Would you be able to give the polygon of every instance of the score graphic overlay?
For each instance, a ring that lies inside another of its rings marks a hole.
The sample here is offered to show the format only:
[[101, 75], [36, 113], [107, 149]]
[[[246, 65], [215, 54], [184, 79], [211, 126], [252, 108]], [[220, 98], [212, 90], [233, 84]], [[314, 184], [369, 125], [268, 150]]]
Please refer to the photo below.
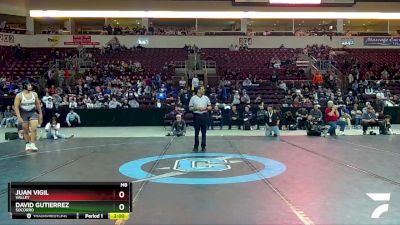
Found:
[[132, 194], [130, 182], [118, 182], [86, 183], [78, 182], [80, 183], [38, 182], [11, 182], [9, 185], [9, 201], [8, 210], [11, 214], [12, 219], [95, 219], [128, 220], [132, 207]]

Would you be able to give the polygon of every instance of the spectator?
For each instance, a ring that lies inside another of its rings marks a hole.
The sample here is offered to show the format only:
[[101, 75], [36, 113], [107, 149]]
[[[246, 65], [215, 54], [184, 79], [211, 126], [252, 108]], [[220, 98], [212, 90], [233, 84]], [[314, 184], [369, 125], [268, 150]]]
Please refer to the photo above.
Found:
[[178, 114], [177, 113], [176, 118], [172, 125], [172, 135], [179, 137], [181, 136], [185, 136], [186, 132], [186, 124], [184, 120], [182, 120], [182, 115]]
[[3, 114], [3, 118], [0, 124], [0, 128], [4, 125], [5, 128], [7, 128], [10, 124], [14, 126], [17, 121], [17, 118], [15, 113], [11, 106], [7, 106], [7, 107]]
[[200, 84], [199, 77], [198, 79], [197, 74], [194, 74], [194, 77], [192, 79], [192, 89], [198, 88]]
[[237, 91], [234, 91], [233, 102], [232, 100], [232, 105], [239, 105], [241, 101], [240, 98], [239, 91], [235, 90]]
[[272, 136], [272, 131], [274, 133], [273, 135], [276, 137], [280, 135], [279, 128], [279, 126], [278, 128], [280, 120], [279, 117], [275, 111], [273, 110], [272, 106], [268, 106], [266, 116], [266, 129], [265, 136]]
[[217, 105], [213, 107], [215, 108], [211, 111], [211, 129], [214, 130], [214, 125], [215, 123], [219, 123], [220, 129], [222, 129], [223, 125], [223, 121], [222, 112]]
[[123, 105], [121, 103], [117, 101], [115, 97], [113, 97], [111, 101], [110, 101], [108, 105], [109, 109], [114, 109], [119, 108]]
[[75, 113], [73, 108], [71, 108], [69, 113], [67, 114], [66, 118], [66, 122], [69, 127], [75, 127], [81, 124], [81, 120], [79, 115], [76, 112]]
[[243, 124], [245, 131], [247, 128], [251, 130], [251, 127], [253, 119], [253, 114], [250, 110], [250, 107], [249, 106], [245, 106], [245, 110], [243, 114]]
[[185, 77], [182, 76], [181, 81], [180, 79], [179, 84], [180, 88], [185, 88], [186, 86], [186, 82]]
[[[364, 134], [365, 136], [369, 126], [370, 127], [379, 126], [378, 120], [376, 116], [375, 111], [372, 106], [368, 106], [367, 111], [365, 114], [364, 112], [362, 118], [363, 136]], [[371, 134], [373, 134], [372, 132]]]
[[306, 124], [308, 116], [308, 112], [306, 108], [303, 107], [299, 109], [298, 110], [296, 113], [297, 119], [298, 129], [303, 129], [303, 131], [306, 127]]
[[265, 105], [261, 104], [260, 103], [259, 108], [257, 111], [256, 121], [257, 123], [257, 130], [261, 129], [260, 128], [260, 125], [266, 124], [266, 112], [264, 108], [264, 106]]
[[391, 121], [392, 117], [390, 115], [386, 115], [384, 118], [384, 120], [381, 124], [380, 122], [380, 134], [387, 135], [388, 135], [392, 134], [391, 125]]
[[313, 84], [318, 86], [319, 85], [323, 85], [323, 83], [324, 83], [322, 74], [320, 72], [316, 72], [314, 75], [313, 80]]
[[243, 87], [247, 87], [252, 86], [252, 81], [248, 78], [247, 78], [243, 81], [242, 85]]
[[[68, 137], [60, 133], [60, 122], [59, 124], [56, 116], [53, 116], [51, 120], [46, 124], [45, 129], [45, 130], [47, 134], [47, 139], [53, 139], [55, 140], [60, 139], [64, 139]], [[75, 135], [72, 135], [69, 137], [68, 138], [72, 138]]]
[[275, 86], [276, 86], [279, 80], [277, 72], [274, 70], [270, 78], [270, 80], [274, 85]]
[[338, 118], [342, 121], [345, 121], [348, 127], [351, 128], [351, 119], [350, 112], [345, 105], [341, 105], [339, 108], [339, 110], [340, 118]]
[[246, 90], [244, 89], [242, 92], [241, 102], [243, 102], [245, 104], [250, 104], [251, 102], [250, 96], [248, 95]]
[[328, 101], [328, 106], [325, 111], [325, 115], [326, 123], [330, 126], [328, 130], [328, 132], [331, 136], [335, 136], [336, 134], [336, 129], [338, 124], [340, 127], [340, 134], [343, 135], [344, 135], [344, 131], [346, 126], [346, 122], [344, 121], [340, 121], [339, 119], [340, 115], [338, 110], [338, 106], [334, 105], [335, 104], [331, 101]]
[[358, 105], [354, 103], [353, 110], [351, 110], [351, 114], [352, 118], [353, 119], [355, 124], [355, 128], [357, 128], [357, 129], [361, 127], [362, 117], [363, 114], [361, 110], [358, 109]]
[[375, 107], [376, 111], [379, 115], [383, 115], [384, 111], [385, 105], [384, 97], [382, 95], [378, 95], [378, 93], [376, 99], [375, 103]]
[[321, 105], [315, 104], [313, 109], [310, 112], [311, 119], [317, 121], [322, 121], [322, 117], [323, 117], [321, 110], [320, 109], [319, 110], [320, 106]]
[[135, 100], [137, 99], [131, 98], [133, 99], [130, 99], [128, 103], [131, 108], [139, 108], [139, 103]]
[[232, 107], [230, 111], [229, 112], [229, 118], [228, 116], [229, 125], [228, 129], [231, 130], [231, 127], [234, 122], [238, 127], [239, 131], [241, 129], [242, 121], [241, 116], [238, 111], [236, 105], [232, 105]]
[[290, 111], [288, 111], [284, 113], [282, 120], [282, 129], [291, 130], [296, 130], [296, 120], [293, 116], [292, 112]]

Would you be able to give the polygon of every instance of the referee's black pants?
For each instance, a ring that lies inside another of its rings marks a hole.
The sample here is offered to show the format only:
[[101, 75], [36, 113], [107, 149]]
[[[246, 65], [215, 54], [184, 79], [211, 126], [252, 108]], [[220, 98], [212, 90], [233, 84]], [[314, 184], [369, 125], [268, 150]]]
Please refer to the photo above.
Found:
[[209, 119], [208, 113], [198, 114], [194, 113], [194, 120], [195, 136], [195, 140], [194, 147], [197, 148], [198, 148], [199, 144], [199, 136], [200, 130], [202, 134], [202, 138], [201, 147], [204, 148], [206, 147], [206, 133], [208, 125]]

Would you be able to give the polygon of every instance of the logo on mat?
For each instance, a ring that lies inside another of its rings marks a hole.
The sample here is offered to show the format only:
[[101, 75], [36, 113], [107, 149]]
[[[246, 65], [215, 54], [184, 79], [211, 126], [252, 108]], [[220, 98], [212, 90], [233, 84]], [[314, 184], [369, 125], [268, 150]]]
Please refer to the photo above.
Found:
[[[122, 174], [135, 179], [133, 182], [139, 182], [148, 181], [160, 183], [177, 184], [196, 184], [200, 185], [215, 184], [226, 184], [250, 182], [273, 177], [279, 175], [285, 171], [286, 167], [283, 163], [267, 158], [257, 156], [236, 154], [216, 153], [190, 153], [186, 154], [181, 154], [169, 155], [150, 157], [128, 162], [122, 165], [119, 170]], [[171, 166], [157, 166], [150, 172], [150, 164], [157, 162], [157, 165], [166, 164]], [[253, 171], [245, 163], [257, 164], [257, 171]], [[236, 176], [225, 176], [223, 175], [235, 173], [237, 171], [241, 172]], [[244, 173], [243, 168], [246, 168]]]

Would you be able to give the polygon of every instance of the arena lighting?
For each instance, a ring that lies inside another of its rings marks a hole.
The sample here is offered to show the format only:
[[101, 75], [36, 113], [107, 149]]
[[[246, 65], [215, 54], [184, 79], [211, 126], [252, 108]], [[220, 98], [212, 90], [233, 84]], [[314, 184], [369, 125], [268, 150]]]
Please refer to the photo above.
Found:
[[386, 19], [400, 19], [400, 13], [367, 12], [260, 12], [250, 11], [246, 12], [240, 11], [72, 11], [50, 10], [30, 10], [30, 17], [56, 17], [89, 18], [166, 18], [193, 18], [216, 19], [240, 19], [244, 18], [255, 19]]
[[321, 0], [269, 0], [269, 3], [272, 4], [321, 4]]

